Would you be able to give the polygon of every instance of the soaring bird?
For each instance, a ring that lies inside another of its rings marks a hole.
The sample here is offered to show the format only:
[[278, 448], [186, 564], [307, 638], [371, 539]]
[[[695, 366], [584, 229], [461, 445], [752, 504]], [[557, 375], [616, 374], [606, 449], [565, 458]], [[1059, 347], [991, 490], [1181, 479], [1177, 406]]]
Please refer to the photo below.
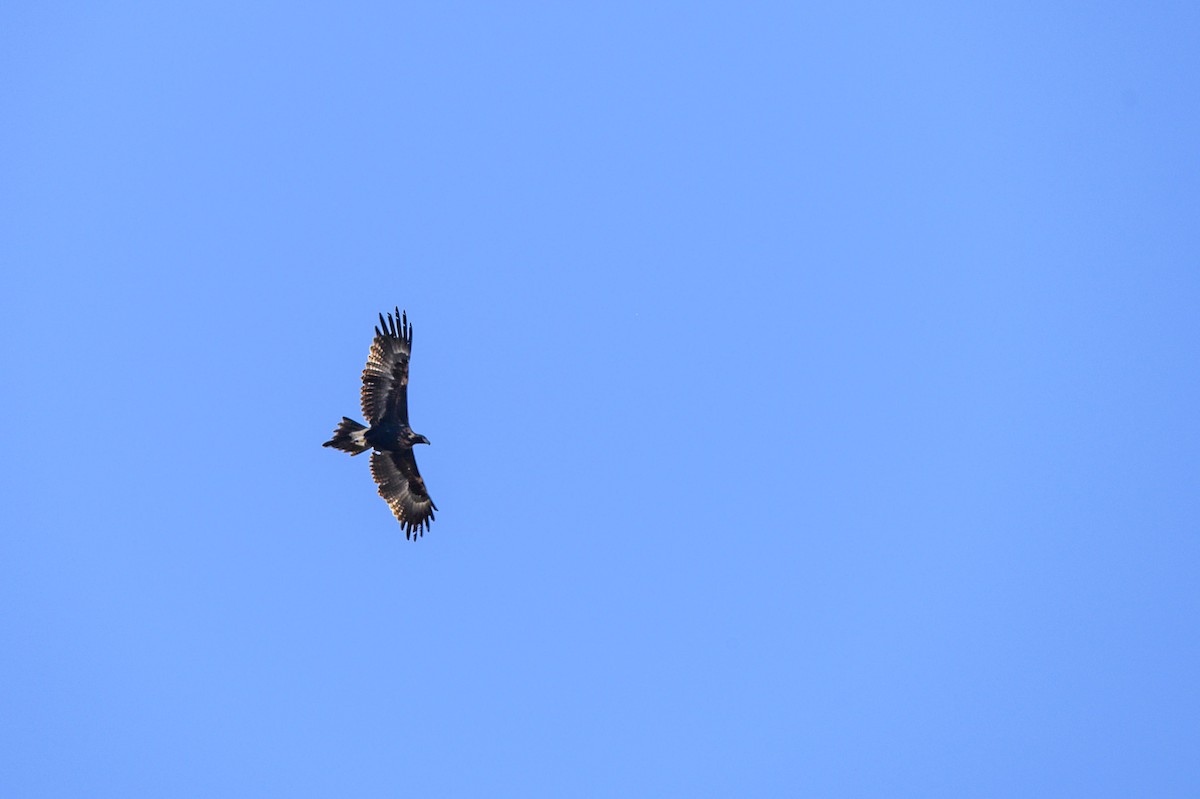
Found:
[[380, 495], [387, 503], [409, 539], [414, 540], [429, 528], [436, 509], [417, 467], [413, 451], [414, 444], [430, 444], [426, 437], [413, 431], [409, 425], [407, 402], [408, 369], [412, 340], [412, 327], [397, 307], [394, 314], [380, 315], [366, 365], [362, 375], [361, 406], [369, 427], [345, 416], [336, 428], [331, 439], [323, 444], [354, 455], [371, 450], [371, 471]]

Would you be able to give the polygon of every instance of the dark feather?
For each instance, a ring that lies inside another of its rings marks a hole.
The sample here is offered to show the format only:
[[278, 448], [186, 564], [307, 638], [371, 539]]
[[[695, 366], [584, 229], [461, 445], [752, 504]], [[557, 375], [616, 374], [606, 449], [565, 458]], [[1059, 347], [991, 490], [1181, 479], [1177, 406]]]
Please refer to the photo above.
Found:
[[417, 444], [429, 444], [428, 439], [412, 430], [408, 422], [407, 394], [408, 366], [411, 352], [412, 330], [406, 315], [397, 308], [394, 313], [381, 314], [362, 377], [361, 402], [367, 426], [345, 417], [325, 445], [354, 455], [371, 450], [371, 471], [381, 496], [387, 503], [409, 538], [414, 539], [430, 527], [436, 508], [428, 493], [417, 467], [412, 448]]
[[375, 425], [386, 415], [403, 424], [408, 425], [407, 391], [409, 358], [411, 352], [412, 328], [397, 307], [395, 315], [389, 313], [386, 318], [380, 313], [380, 326], [376, 328], [367, 363], [362, 376], [361, 402], [364, 415], [370, 425]]
[[385, 500], [406, 533], [406, 538], [423, 535], [424, 530], [429, 528], [436, 506], [431, 499], [420, 475], [411, 449], [388, 452], [373, 452], [371, 456], [371, 471], [381, 497]]

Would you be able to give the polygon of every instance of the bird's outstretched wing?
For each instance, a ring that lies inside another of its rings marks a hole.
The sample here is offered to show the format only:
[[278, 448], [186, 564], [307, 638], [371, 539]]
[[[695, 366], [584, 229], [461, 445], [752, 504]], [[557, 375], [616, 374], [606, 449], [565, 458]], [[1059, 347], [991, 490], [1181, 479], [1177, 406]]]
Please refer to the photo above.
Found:
[[423, 534], [434, 518], [435, 505], [428, 494], [411, 450], [387, 452], [373, 452], [371, 456], [371, 470], [380, 495], [387, 503], [405, 531], [407, 538], [414, 538]]
[[384, 416], [408, 425], [407, 395], [408, 369], [412, 338], [412, 328], [397, 307], [394, 315], [390, 312], [386, 318], [380, 313], [380, 325], [376, 328], [367, 363], [362, 376], [361, 402], [364, 415], [371, 425], [376, 425]]

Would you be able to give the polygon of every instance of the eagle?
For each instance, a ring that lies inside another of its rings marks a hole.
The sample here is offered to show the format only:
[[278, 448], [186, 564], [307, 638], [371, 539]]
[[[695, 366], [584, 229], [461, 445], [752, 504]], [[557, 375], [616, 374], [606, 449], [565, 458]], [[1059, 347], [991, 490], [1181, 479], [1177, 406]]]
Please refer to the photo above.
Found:
[[380, 315], [366, 365], [362, 374], [361, 407], [369, 426], [344, 416], [330, 439], [322, 444], [356, 456], [371, 449], [371, 471], [380, 495], [387, 503], [409, 539], [414, 540], [428, 529], [437, 508], [429, 495], [414, 458], [413, 447], [417, 444], [430, 444], [426, 437], [413, 431], [409, 424], [407, 401], [408, 368], [412, 341], [412, 326], [397, 307], [394, 314]]

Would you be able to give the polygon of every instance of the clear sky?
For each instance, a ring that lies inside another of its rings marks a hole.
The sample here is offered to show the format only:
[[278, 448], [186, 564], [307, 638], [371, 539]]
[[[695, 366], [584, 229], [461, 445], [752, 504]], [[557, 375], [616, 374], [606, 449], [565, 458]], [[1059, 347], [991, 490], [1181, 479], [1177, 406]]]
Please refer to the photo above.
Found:
[[[1200, 8], [1194, 3], [605, 3], [6, 3], [0, 6], [0, 407], [4, 424], [0, 489], [0, 795], [7, 797], [563, 797], [567, 796], [1186, 797], [1200, 796], [1200, 46]], [[416, 327], [409, 398], [420, 466], [441, 512], [423, 541], [407, 543], [359, 459], [320, 448], [341, 415], [358, 416], [359, 381], [377, 312], [400, 305]]]

